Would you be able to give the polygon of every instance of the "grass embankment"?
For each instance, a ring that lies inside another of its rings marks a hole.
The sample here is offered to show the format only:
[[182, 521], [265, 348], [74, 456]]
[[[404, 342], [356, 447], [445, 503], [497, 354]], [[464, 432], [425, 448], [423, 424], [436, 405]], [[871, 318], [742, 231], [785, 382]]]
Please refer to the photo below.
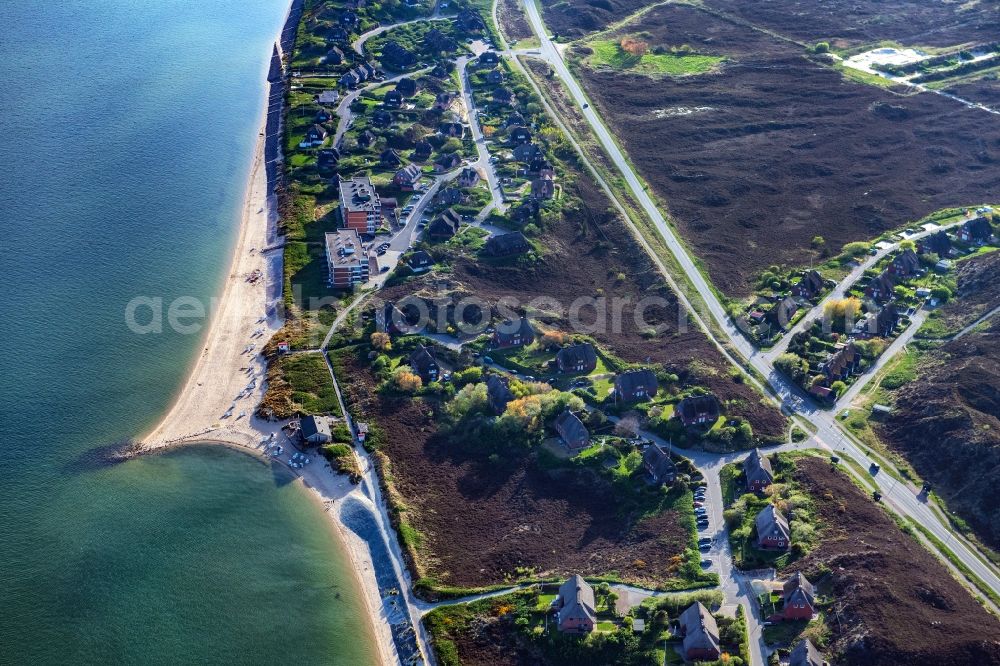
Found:
[[607, 39], [590, 42], [587, 45], [593, 52], [586, 61], [590, 66], [596, 68], [606, 67], [617, 70], [627, 70], [635, 73], [674, 76], [680, 76], [702, 74], [710, 71], [724, 61], [725, 57], [694, 53], [665, 51], [661, 52], [648, 51], [640, 54], [631, 53], [625, 50], [619, 40]]
[[267, 412], [275, 418], [288, 418], [297, 414], [329, 414], [340, 417], [342, 415], [326, 362], [321, 352], [313, 352], [280, 357], [269, 364], [267, 380], [267, 390], [258, 409]]
[[994, 605], [1000, 606], [1000, 596], [965, 565], [945, 544], [922, 525], [907, 516], [907, 522], [926, 539], [935, 546], [939, 553], [943, 556], [971, 583], [982, 593], [988, 597]]

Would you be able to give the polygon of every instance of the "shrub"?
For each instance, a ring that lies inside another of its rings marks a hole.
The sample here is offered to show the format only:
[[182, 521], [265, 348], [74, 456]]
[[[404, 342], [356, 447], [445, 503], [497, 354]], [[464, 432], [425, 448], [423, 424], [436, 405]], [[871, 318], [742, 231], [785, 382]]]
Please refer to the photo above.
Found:
[[376, 331], [371, 334], [370, 338], [371, 346], [378, 351], [387, 351], [391, 349], [391, 338], [386, 332]]
[[951, 290], [944, 286], [936, 286], [931, 289], [931, 294], [932, 298], [937, 299], [941, 303], [945, 303], [951, 298], [952, 294]]
[[803, 358], [791, 353], [783, 353], [775, 360], [774, 365], [777, 369], [793, 379], [798, 380], [805, 376], [808, 372], [809, 368], [808, 362]]
[[423, 383], [421, 377], [406, 368], [401, 367], [396, 369], [393, 375], [393, 383], [398, 390], [408, 393], [414, 393], [422, 387]]
[[862, 256], [868, 253], [871, 248], [871, 244], [866, 242], [859, 241], [849, 243], [843, 246], [843, 252], [847, 257], [856, 258]]

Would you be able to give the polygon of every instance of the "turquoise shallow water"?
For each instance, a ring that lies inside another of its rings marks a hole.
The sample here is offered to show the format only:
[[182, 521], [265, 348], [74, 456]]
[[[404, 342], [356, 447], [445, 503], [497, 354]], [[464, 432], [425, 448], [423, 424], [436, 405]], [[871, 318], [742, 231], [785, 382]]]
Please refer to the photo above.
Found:
[[226, 270], [263, 103], [261, 88], [271, 44], [287, 7], [283, 0], [39, 1], [7, 0], [0, 4], [0, 259], [5, 288], [0, 291], [0, 391], [0, 663], [368, 663], [375, 654], [349, 571], [318, 506], [279, 472], [239, 452], [200, 446], [106, 468], [86, 465], [93, 447], [144, 432], [161, 416], [184, 377], [200, 341], [197, 336], [132, 334], [125, 325], [125, 305], [135, 296], [209, 298]]

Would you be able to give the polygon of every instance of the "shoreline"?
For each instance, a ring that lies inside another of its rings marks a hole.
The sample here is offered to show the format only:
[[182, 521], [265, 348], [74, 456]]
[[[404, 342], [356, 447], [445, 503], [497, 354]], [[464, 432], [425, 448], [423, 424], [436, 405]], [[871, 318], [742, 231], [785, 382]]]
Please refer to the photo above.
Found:
[[[266, 81], [259, 127], [243, 199], [239, 230], [235, 240], [222, 294], [199, 344], [197, 357], [171, 404], [156, 425], [139, 438], [143, 455], [187, 445], [224, 446], [272, 463], [284, 461], [265, 454], [262, 442], [273, 434], [280, 435], [283, 422], [264, 421], [253, 414], [265, 391], [267, 364], [260, 351], [273, 334], [284, 325], [284, 317], [268, 316], [268, 312], [279, 312], [283, 283], [282, 250], [265, 253], [259, 251], [277, 240], [277, 213], [274, 198], [268, 187], [266, 151], [270, 97], [273, 85]], [[369, 501], [348, 479], [333, 472], [319, 456], [311, 467], [291, 471], [310, 499], [321, 504], [330, 521], [336, 545], [346, 557], [357, 590], [367, 610], [369, 632], [378, 664], [400, 663], [384, 613], [369, 546], [342, 523], [335, 503], [349, 496]], [[258, 269], [264, 277], [251, 284], [245, 277]], [[244, 353], [249, 344], [257, 345], [251, 353]]]

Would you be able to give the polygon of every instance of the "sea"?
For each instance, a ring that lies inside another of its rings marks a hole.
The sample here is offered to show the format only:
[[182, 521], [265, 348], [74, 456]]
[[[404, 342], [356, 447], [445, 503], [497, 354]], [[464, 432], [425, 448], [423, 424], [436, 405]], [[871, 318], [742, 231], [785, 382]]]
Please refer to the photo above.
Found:
[[287, 12], [287, 0], [2, 0], [0, 8], [0, 268], [0, 392], [0, 664], [182, 664], [227, 663], [368, 664], [378, 661], [372, 634], [347, 556], [322, 510], [284, 470], [234, 450], [198, 445], [108, 466], [98, 452], [103, 446], [146, 432], [163, 416], [190, 368], [203, 337], [171, 331], [138, 334], [125, 325], [128, 303], [139, 296], [164, 302], [188, 295], [206, 302], [219, 292], [229, 261], [264, 103], [263, 84], [272, 45]]

